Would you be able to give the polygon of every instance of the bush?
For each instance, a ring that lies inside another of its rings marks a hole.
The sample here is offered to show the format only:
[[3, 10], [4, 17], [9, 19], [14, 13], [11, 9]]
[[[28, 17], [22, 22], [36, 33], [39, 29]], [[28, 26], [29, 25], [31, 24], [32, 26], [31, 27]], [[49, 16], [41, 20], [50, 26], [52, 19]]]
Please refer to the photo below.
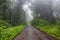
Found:
[[46, 32], [51, 35], [59, 39], [60, 39], [60, 20], [58, 20], [57, 19], [56, 24], [53, 24], [43, 19], [34, 19], [32, 22], [34, 26], [35, 24], [35, 27], [45, 32]]
[[7, 22], [3, 20], [0, 20], [0, 40], [12, 40], [18, 33], [22, 33], [21, 32], [25, 27], [25, 25], [21, 25], [13, 27], [14, 26], [12, 26]]
[[32, 22], [33, 25], [40, 26], [38, 25], [43, 26], [50, 24], [48, 22], [48, 21], [41, 19], [34, 19]]
[[7, 22], [3, 20], [0, 19], [0, 27], [1, 27], [5, 29], [9, 27], [11, 27], [11, 25]]
[[0, 36], [0, 40], [12, 40], [17, 34], [22, 32], [22, 30], [26, 27], [24, 25], [20, 25], [20, 26], [13, 27], [5, 29], [2, 29], [1, 27]]

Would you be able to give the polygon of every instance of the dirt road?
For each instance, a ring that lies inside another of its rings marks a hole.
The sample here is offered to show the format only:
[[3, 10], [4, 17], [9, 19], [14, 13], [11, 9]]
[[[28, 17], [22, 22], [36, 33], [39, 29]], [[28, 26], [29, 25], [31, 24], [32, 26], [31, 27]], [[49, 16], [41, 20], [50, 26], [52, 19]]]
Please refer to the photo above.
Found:
[[57, 39], [43, 32], [42, 32], [39, 30], [35, 28], [30, 25], [24, 30], [24, 31], [15, 38], [12, 40], [57, 40]]

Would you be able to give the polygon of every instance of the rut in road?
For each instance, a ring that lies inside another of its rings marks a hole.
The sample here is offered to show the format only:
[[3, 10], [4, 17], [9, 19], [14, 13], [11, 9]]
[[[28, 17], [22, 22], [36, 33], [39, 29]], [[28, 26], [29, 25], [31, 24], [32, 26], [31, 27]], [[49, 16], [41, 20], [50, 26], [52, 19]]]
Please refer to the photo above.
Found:
[[30, 25], [24, 30], [24, 31], [15, 38], [12, 40], [57, 40], [57, 39], [51, 36], [46, 34], [43, 32], [42, 32], [39, 30]]

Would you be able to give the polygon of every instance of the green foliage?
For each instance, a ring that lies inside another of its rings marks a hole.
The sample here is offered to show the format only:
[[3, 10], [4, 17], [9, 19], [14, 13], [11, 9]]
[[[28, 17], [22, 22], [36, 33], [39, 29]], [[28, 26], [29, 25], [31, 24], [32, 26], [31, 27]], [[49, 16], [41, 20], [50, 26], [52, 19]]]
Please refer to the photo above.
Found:
[[38, 26], [38, 25], [42, 26], [49, 25], [48, 21], [46, 21], [42, 19], [34, 19], [32, 22], [32, 24]]
[[2, 32], [1, 30], [0, 39], [1, 40], [12, 40], [18, 33], [22, 33], [20, 32], [24, 29], [24, 25], [20, 25], [22, 26], [10, 27], [12, 28], [2, 29], [1, 27]]
[[58, 38], [59, 40], [60, 38], [60, 27], [57, 25], [49, 25], [45, 26], [36, 26], [37, 28], [44, 31], [53, 36]]
[[16, 26], [14, 27], [10, 25], [10, 24], [3, 20], [0, 20], [0, 40], [12, 40], [18, 33], [22, 33], [21, 32], [25, 27], [25, 25]]
[[0, 27], [5, 28], [11, 27], [11, 25], [7, 22], [3, 20], [0, 19]]
[[57, 20], [56, 24], [59, 26], [60, 26], [60, 20]]
[[36, 19], [35, 21], [34, 19], [34, 24], [36, 27], [37, 28], [44, 31], [53, 36], [59, 39], [60, 39], [60, 21], [57, 20], [56, 24], [54, 25], [55, 24], [50, 24], [49, 22], [42, 19]]

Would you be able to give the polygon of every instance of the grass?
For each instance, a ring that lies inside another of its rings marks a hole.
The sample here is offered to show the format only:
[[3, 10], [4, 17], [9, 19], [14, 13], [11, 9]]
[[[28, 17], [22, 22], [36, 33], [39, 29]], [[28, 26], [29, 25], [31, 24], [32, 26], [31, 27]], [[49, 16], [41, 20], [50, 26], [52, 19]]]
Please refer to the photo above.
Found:
[[17, 33], [21, 33], [25, 27], [25, 25], [21, 25], [13, 27], [14, 26], [12, 26], [7, 22], [3, 20], [0, 20], [0, 40], [11, 40], [17, 35], [19, 34]]
[[20, 25], [20, 26], [13, 27], [2, 30], [0, 37], [0, 40], [11, 40], [19, 33], [21, 33], [25, 26], [24, 25]]
[[60, 40], [60, 27], [57, 25], [48, 25], [44, 26], [36, 26], [37, 28], [46, 32], [52, 36], [53, 36], [59, 39]]
[[56, 23], [55, 24], [51, 24], [49, 21], [42, 19], [35, 19], [31, 22], [33, 22], [33, 25], [37, 26], [35, 27], [37, 28], [45, 32], [46, 32], [52, 36], [53, 36], [59, 39], [60, 40], [60, 20], [56, 20]]

